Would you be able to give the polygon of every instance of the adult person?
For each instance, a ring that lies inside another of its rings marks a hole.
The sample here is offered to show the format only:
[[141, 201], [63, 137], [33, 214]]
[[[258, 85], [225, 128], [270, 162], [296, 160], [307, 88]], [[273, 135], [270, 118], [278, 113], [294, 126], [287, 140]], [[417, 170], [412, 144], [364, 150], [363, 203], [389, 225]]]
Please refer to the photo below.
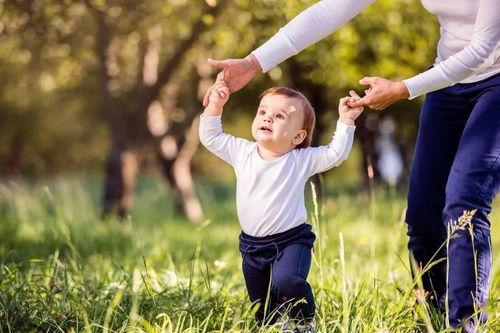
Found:
[[[443, 310], [447, 298], [447, 325], [452, 328], [462, 327], [463, 331], [474, 331], [478, 323], [487, 319], [483, 309], [488, 296], [491, 261], [490, 222], [488, 216], [491, 210], [491, 204], [500, 186], [500, 0], [422, 0], [423, 6], [438, 17], [440, 28], [440, 38], [437, 48], [437, 57], [432, 68], [403, 81], [393, 81], [378, 77], [366, 77], [360, 80], [361, 84], [369, 86], [365, 96], [351, 106], [367, 106], [374, 109], [383, 109], [399, 100], [427, 94], [420, 117], [420, 125], [410, 178], [406, 219], [408, 225], [409, 249], [420, 267], [431, 266], [423, 276], [424, 288], [432, 294], [431, 301]], [[227, 84], [231, 92], [239, 90], [259, 72], [265, 72], [286, 59], [328, 35], [347, 22], [375, 0], [322, 0], [302, 12], [265, 43], [243, 59], [209, 60], [211, 65], [223, 70], [219, 75]], [[448, 245], [448, 260], [434, 265], [428, 265], [446, 256], [447, 226], [453, 233]], [[457, 223], [465, 211], [472, 211], [473, 215], [469, 224]]]

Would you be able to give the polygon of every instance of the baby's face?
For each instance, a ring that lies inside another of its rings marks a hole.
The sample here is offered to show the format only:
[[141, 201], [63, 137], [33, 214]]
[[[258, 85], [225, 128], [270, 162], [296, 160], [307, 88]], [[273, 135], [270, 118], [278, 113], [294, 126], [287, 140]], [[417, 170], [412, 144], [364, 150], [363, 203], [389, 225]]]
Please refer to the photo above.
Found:
[[297, 137], [301, 131], [305, 132], [302, 128], [304, 114], [302, 113], [300, 103], [297, 99], [281, 95], [269, 94], [263, 97], [258, 108], [255, 118], [252, 125], [252, 134], [255, 140], [262, 146], [267, 149], [277, 152], [285, 153], [295, 148], [296, 145], [300, 144], [302, 140]]

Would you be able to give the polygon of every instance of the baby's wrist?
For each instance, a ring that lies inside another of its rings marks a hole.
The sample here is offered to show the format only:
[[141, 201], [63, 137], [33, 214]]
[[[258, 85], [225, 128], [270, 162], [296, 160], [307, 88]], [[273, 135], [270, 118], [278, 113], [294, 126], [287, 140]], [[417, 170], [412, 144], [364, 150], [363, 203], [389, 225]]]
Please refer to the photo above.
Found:
[[223, 112], [223, 105], [217, 105], [214, 103], [209, 103], [207, 107], [205, 109], [203, 113], [203, 115], [208, 116], [217, 116], [222, 114]]
[[341, 117], [343, 116], [339, 117], [339, 121], [345, 124], [350, 126], [354, 126], [355, 125], [355, 121], [353, 119], [346, 117]]

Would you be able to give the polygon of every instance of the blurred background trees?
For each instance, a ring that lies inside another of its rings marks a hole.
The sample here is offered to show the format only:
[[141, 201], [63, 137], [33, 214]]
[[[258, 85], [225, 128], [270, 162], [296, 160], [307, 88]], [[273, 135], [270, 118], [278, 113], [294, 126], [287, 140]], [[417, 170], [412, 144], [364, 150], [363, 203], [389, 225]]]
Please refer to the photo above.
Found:
[[[177, 211], [195, 222], [203, 220], [203, 212], [195, 194], [191, 166], [195, 177], [229, 178], [231, 174], [221, 161], [203, 151], [197, 153], [197, 115], [202, 112], [200, 98], [217, 73], [206, 65], [205, 59], [242, 57], [265, 41], [289, 20], [316, 1], [308, 0], [284, 1], [272, 0], [149, 0], [107, 1], [95, 0], [73, 1], [13, 0], [0, 2], [0, 171], [2, 177], [37, 177], [69, 172], [103, 173], [103, 212], [125, 216], [131, 207], [135, 179], [140, 172], [161, 172], [166, 180]], [[224, 122], [225, 130], [249, 138], [249, 126], [260, 92], [271, 86], [284, 85], [298, 88], [308, 96], [316, 110], [318, 119], [314, 144], [324, 143], [332, 133], [336, 119], [338, 99], [352, 89], [363, 92], [358, 80], [364, 76], [380, 76], [395, 80], [409, 77], [423, 71], [433, 62], [438, 31], [434, 18], [426, 13], [419, 1], [399, 0], [379, 0], [340, 30], [264, 75], [260, 75], [243, 90], [235, 94], [228, 104]], [[356, 160], [360, 183], [366, 190], [380, 175], [381, 138], [389, 138], [380, 128], [381, 120], [390, 117], [396, 124], [390, 137], [408, 171], [416, 133], [421, 99], [397, 103], [382, 112], [365, 112], [357, 130], [358, 149], [360, 158]], [[346, 169], [338, 169], [343, 173], [353, 172]]]

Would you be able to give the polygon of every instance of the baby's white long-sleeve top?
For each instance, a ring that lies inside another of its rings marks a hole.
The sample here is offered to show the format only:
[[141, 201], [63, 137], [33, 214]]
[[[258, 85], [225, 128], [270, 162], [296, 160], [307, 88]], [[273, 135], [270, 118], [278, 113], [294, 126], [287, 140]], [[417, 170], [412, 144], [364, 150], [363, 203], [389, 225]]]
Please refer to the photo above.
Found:
[[[430, 13], [437, 15], [440, 25], [440, 38], [437, 48], [437, 55], [433, 68], [426, 71], [404, 81], [408, 88], [411, 98], [458, 83], [468, 83], [480, 81], [500, 72], [500, 0], [421, 0], [423, 5]], [[257, 58], [265, 72], [284, 60], [325, 37], [340, 27], [376, 0], [323, 0], [308, 8], [292, 20], [270, 39], [260, 47], [252, 52]]]
[[270, 235], [286, 231], [307, 221], [307, 212], [305, 207], [304, 194], [305, 185], [310, 176], [339, 165], [347, 158], [352, 147], [355, 126], [349, 126], [342, 122], [337, 122], [336, 132], [329, 144], [324, 146], [294, 149], [275, 160], [269, 161], [262, 159], [257, 150], [257, 143], [222, 132], [221, 116], [201, 116], [199, 131], [201, 143], [210, 151], [228, 163], [233, 167], [237, 181], [236, 202], [238, 219], [243, 231], [248, 235], [259, 237]]

